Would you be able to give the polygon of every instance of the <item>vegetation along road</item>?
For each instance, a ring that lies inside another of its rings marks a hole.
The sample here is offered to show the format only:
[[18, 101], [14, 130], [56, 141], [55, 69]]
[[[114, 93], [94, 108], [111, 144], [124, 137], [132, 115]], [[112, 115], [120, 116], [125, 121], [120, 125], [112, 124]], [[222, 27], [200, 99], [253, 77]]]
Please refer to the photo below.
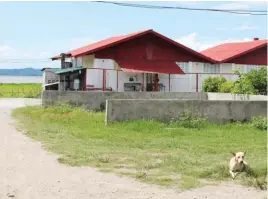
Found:
[[[64, 106], [55, 108], [26, 107], [15, 110], [13, 116], [20, 122], [18, 123], [10, 117], [13, 109], [27, 105], [38, 105], [40, 101], [33, 99], [0, 99], [0, 119], [1, 123], [0, 142], [0, 198], [8, 198], [13, 197], [21, 199], [55, 199], [62, 198], [69, 199], [84, 198], [105, 199], [126, 198], [145, 199], [149, 198], [158, 199], [162, 198], [177, 199], [207, 198], [212, 199], [240, 198], [247, 199], [258, 198], [263, 199], [267, 192], [260, 189], [265, 187], [266, 167], [266, 132], [255, 129], [249, 125], [235, 124], [219, 126], [210, 125], [200, 129], [189, 129], [180, 127], [175, 124], [168, 127], [163, 124], [155, 122], [128, 122], [116, 124], [105, 127], [103, 113], [90, 113]], [[229, 178], [226, 167], [231, 156], [230, 150], [241, 150], [240, 140], [248, 153], [247, 159], [254, 169], [254, 175], [240, 175], [233, 183]], [[242, 182], [251, 186], [247, 187], [238, 184]], [[25, 134], [17, 130], [14, 125], [18, 128], [24, 130]]]

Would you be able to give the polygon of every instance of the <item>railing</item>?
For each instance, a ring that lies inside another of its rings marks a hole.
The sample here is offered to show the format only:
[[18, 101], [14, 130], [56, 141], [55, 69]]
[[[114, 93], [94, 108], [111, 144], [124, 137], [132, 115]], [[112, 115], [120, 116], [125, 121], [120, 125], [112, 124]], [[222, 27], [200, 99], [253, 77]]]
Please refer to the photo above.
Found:
[[[168, 74], [160, 75], [159, 73], [158, 92], [201, 92], [204, 79], [211, 77], [221, 76], [226, 78], [228, 80], [235, 80], [239, 77], [231, 73], [187, 73], [182, 75]], [[86, 88], [83, 90], [101, 90], [105, 91], [110, 89], [105, 88], [113, 88], [110, 90], [122, 92], [124, 91], [124, 83], [129, 83], [125, 72], [118, 70], [108, 69], [94, 68], [90, 68], [86, 73], [89, 82], [85, 82], [85, 88], [87, 83], [88, 84], [96, 88]], [[142, 83], [141, 84], [142, 91], [147, 91], [146, 87], [150, 84], [146, 82], [146, 75], [141, 73], [138, 74], [138, 83]], [[153, 85], [153, 91], [155, 90]]]

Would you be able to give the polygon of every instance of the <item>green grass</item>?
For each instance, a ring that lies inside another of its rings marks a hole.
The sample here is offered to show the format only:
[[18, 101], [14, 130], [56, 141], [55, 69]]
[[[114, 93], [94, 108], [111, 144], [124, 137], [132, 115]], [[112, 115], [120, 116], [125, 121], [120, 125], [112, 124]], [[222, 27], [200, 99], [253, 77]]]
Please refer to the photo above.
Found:
[[26, 98], [32, 98], [39, 97], [41, 94], [42, 88], [41, 84], [35, 83], [21, 83], [19, 84], [11, 83], [9, 84], [0, 84], [0, 98], [3, 97], [11, 98], [9, 97], [16, 98], [21, 98], [19, 97]]
[[132, 121], [116, 123], [112, 123], [108, 126], [104, 126], [104, 113], [100, 112], [86, 112], [81, 109], [75, 109], [65, 106], [44, 108], [36, 107], [28, 107], [16, 109], [12, 114], [19, 122], [17, 127], [24, 130], [26, 134], [34, 139], [42, 142], [47, 150], [60, 154], [59, 162], [76, 166], [94, 166], [105, 172], [113, 172], [119, 175], [126, 175], [145, 182], [154, 183], [166, 186], [185, 188], [197, 187], [209, 183], [231, 180], [228, 171], [228, 165], [229, 161], [232, 156], [231, 151], [247, 151], [246, 161], [250, 164], [253, 172], [238, 175], [235, 182], [257, 187], [257, 188], [266, 189], [267, 166], [266, 149], [266, 131], [255, 129], [251, 124], [236, 124], [234, 123], [225, 125], [207, 124], [199, 130], [195, 128], [185, 128], [172, 124], [172, 126], [156, 121]]

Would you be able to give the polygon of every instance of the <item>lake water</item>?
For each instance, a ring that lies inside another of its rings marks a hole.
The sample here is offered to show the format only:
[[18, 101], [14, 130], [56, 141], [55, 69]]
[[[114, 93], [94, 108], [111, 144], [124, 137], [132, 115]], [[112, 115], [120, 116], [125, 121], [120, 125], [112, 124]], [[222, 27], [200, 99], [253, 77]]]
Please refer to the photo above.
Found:
[[0, 83], [42, 83], [42, 76], [1, 76], [0, 74]]

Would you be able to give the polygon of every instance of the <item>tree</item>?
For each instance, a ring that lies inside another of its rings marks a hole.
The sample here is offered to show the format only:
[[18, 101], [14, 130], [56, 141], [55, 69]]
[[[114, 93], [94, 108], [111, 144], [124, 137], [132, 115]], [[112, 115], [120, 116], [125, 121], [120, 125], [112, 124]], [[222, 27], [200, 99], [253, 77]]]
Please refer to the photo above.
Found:
[[267, 68], [265, 67], [261, 67], [260, 69], [256, 70], [254, 69], [247, 73], [241, 73], [237, 71], [234, 73], [239, 76], [238, 80], [234, 82], [233, 93], [246, 94], [262, 94], [267, 95]]

